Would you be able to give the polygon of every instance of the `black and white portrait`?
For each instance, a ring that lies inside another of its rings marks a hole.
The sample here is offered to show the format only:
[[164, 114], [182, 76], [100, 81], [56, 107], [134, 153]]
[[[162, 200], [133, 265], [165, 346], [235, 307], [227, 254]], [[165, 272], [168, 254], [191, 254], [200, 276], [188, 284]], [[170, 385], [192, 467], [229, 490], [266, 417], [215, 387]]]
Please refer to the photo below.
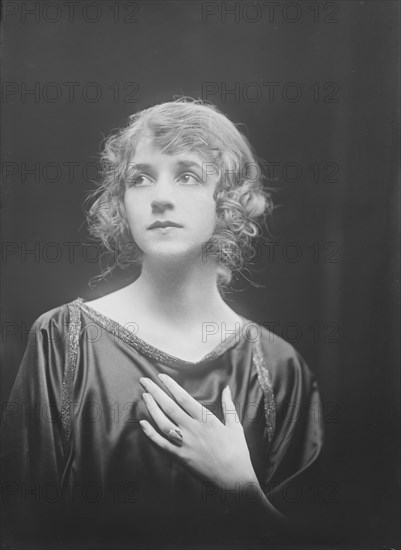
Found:
[[1, 535], [4, 548], [123, 549], [133, 548], [262, 549], [392, 549], [399, 548], [398, 435], [398, 318], [399, 32], [399, 1], [142, 1], [4, 1], [2, 8], [3, 50], [2, 109], [3, 113], [2, 198], [2, 314]]

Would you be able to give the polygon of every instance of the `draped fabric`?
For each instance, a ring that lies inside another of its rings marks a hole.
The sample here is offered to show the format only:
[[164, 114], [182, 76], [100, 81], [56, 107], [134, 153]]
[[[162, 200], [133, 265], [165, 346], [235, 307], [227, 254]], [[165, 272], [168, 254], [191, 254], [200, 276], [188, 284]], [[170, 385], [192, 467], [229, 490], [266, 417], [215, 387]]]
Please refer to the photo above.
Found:
[[252, 331], [245, 331], [247, 320], [239, 337], [232, 335], [199, 362], [192, 363], [169, 355], [139, 339], [125, 327], [94, 310], [80, 298], [40, 316], [34, 324], [13, 390], [3, 412], [2, 439], [3, 497], [6, 539], [44, 540], [66, 544], [75, 541], [106, 547], [155, 545], [216, 546], [263, 541], [272, 534], [270, 524], [252, 526], [253, 504], [248, 488], [242, 486], [236, 495], [217, 487], [198, 477], [147, 439], [139, 425], [139, 419], [151, 420], [141, 397], [143, 390], [138, 378], [145, 376], [160, 384], [157, 374], [164, 371], [222, 421], [221, 391], [228, 383], [244, 431], [256, 476], [267, 497], [282, 512], [298, 520], [310, 493], [314, 469], [322, 444], [322, 427], [318, 389], [314, 377], [302, 359], [290, 344], [255, 323]]

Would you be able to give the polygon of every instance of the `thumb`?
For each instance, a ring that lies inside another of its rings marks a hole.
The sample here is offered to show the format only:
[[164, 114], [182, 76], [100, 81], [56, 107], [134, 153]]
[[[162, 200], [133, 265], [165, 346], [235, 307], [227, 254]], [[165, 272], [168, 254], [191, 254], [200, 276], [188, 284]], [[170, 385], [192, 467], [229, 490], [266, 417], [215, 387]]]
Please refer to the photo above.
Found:
[[231, 392], [228, 384], [224, 389], [222, 393], [222, 406], [225, 424], [227, 426], [236, 427], [240, 427], [241, 425], [235, 406], [234, 401], [233, 403]]

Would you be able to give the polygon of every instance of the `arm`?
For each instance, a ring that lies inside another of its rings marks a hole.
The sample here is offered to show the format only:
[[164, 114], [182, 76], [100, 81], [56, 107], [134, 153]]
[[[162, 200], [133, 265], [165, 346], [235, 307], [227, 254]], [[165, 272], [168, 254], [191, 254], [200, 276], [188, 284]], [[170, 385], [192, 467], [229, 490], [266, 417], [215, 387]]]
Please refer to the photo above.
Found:
[[11, 395], [3, 407], [1, 463], [4, 513], [3, 519], [4, 533], [11, 539], [16, 536], [30, 539], [39, 534], [38, 525], [43, 519], [50, 527], [52, 515], [58, 504], [54, 502], [54, 489], [59, 488], [61, 472], [64, 462], [64, 454], [61, 435], [60, 406], [64, 359], [63, 324], [64, 320], [63, 311], [60, 307], [56, 316], [45, 314], [35, 321], [30, 330], [28, 342]]

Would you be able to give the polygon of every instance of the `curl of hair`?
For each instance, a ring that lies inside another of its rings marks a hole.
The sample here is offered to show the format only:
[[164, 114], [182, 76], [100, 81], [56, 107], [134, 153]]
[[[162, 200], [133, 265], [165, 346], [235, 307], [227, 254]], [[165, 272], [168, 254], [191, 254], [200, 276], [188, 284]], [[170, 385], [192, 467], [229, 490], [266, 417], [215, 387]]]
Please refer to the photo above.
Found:
[[271, 195], [263, 188], [264, 175], [247, 139], [230, 120], [213, 105], [184, 97], [171, 102], [163, 103], [141, 111], [129, 117], [129, 126], [119, 130], [106, 139], [101, 155], [101, 176], [96, 190], [86, 199], [93, 202], [87, 213], [89, 234], [103, 245], [107, 257], [112, 259], [97, 278], [102, 280], [117, 267], [125, 269], [142, 258], [142, 252], [134, 242], [126, 218], [124, 199], [125, 189], [134, 165], [132, 161], [138, 141], [143, 135], [151, 136], [154, 144], [167, 154], [177, 154], [187, 151], [196, 151], [206, 162], [206, 166], [219, 175], [219, 182], [215, 190], [216, 210], [216, 226], [214, 234], [203, 247], [203, 257], [213, 256], [219, 263], [218, 282], [220, 286], [229, 284], [233, 272], [240, 271], [254, 255], [253, 240], [262, 232], [260, 224], [272, 207]]

